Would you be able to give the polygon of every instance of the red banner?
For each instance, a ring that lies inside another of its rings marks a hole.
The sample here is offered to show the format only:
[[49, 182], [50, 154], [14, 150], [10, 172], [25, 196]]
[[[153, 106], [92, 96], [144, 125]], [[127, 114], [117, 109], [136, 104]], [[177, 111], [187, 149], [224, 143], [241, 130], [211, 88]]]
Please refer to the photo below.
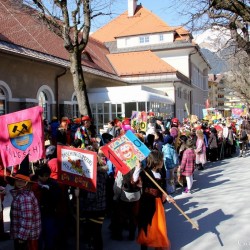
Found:
[[113, 140], [108, 144], [102, 147], [102, 150], [105, 155], [115, 166], [122, 174], [126, 174], [127, 173], [133, 168], [136, 166], [138, 160], [141, 161], [145, 159], [151, 151], [130, 131], [127, 131], [126, 134], [119, 137], [114, 140]]

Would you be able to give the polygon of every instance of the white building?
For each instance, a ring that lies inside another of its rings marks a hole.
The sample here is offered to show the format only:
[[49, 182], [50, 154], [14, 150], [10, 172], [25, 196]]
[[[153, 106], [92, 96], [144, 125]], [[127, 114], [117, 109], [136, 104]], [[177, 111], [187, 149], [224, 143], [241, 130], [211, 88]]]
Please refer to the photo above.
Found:
[[[172, 115], [182, 119], [187, 116], [187, 112], [202, 117], [202, 110], [205, 106], [205, 102], [208, 94], [208, 77], [209, 65], [201, 53], [198, 45], [192, 42], [192, 35], [182, 27], [170, 27], [158, 17], [140, 5], [136, 5], [136, 0], [128, 0], [128, 10], [92, 34], [92, 37], [104, 43], [110, 52], [107, 56], [117, 75], [130, 85], [143, 85], [160, 91], [174, 103], [173, 107], [168, 107], [168, 111], [161, 107], [165, 106], [159, 102], [155, 111], [161, 113], [172, 111]], [[153, 105], [149, 104], [148, 108], [142, 106], [143, 110], [152, 110]], [[122, 92], [127, 95], [128, 101], [130, 90]], [[139, 102], [135, 102], [133, 108], [139, 107]], [[126, 108], [126, 116], [131, 110], [130, 108]]]

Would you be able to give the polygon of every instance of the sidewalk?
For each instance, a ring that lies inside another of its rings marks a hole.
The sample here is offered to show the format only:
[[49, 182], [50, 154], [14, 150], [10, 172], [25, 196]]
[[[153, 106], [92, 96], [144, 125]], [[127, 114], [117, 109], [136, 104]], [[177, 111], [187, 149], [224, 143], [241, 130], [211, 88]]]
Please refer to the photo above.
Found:
[[[168, 229], [168, 233], [172, 246], [171, 250], [191, 250], [195, 249], [210, 250], [215, 250], [219, 249], [228, 250], [241, 250], [250, 249], [250, 240], [249, 236], [250, 228], [249, 200], [250, 172], [250, 155], [245, 158], [240, 158], [236, 157], [213, 163], [208, 163], [204, 171], [195, 170], [194, 177], [193, 193], [189, 195], [183, 195], [179, 192], [174, 197], [179, 207], [194, 221], [198, 223], [200, 230], [192, 229], [192, 225], [186, 220], [172, 204], [165, 204]], [[140, 246], [134, 241], [128, 241], [126, 238], [126, 232], [124, 232], [124, 241], [115, 241], [111, 240], [108, 228], [109, 220], [107, 219], [104, 224], [103, 230], [104, 250], [139, 250]], [[13, 250], [12, 242], [0, 242], [0, 250]], [[6, 225], [8, 228], [8, 223], [6, 219]], [[72, 241], [72, 246], [76, 245]], [[71, 247], [70, 250], [76, 248]]]

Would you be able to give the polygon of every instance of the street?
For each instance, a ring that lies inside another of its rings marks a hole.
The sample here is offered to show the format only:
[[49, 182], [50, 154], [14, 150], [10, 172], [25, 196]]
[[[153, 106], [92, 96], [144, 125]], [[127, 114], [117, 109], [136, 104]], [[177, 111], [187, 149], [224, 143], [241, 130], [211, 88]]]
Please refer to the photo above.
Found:
[[[211, 249], [215, 250], [220, 249], [231, 250], [250, 249], [250, 240], [249, 236], [250, 228], [250, 215], [248, 203], [249, 199], [249, 194], [248, 190], [250, 183], [249, 155], [245, 158], [240, 158], [236, 157], [212, 163], [207, 163], [205, 170], [201, 171], [196, 170], [194, 176], [193, 193], [182, 195], [178, 189], [174, 197], [180, 208], [195, 222], [199, 224], [199, 230], [193, 229], [191, 224], [180, 213], [172, 204], [165, 204], [168, 229], [168, 234], [172, 245], [171, 250], [187, 250], [200, 249], [204, 250]], [[134, 241], [127, 240], [127, 232], [124, 231], [124, 241], [115, 241], [111, 240], [108, 228], [109, 220], [107, 219], [104, 224], [103, 230], [104, 250], [128, 250], [140, 249], [140, 246]], [[13, 250], [12, 241], [0, 242], [0, 250]], [[8, 209], [5, 209], [5, 213], [6, 229], [9, 225], [8, 220]]]

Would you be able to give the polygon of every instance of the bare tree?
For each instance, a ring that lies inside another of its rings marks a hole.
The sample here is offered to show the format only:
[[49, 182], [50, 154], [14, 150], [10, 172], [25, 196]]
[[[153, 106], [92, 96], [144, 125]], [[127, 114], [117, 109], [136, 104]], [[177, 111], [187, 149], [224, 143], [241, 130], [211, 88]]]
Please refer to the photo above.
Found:
[[82, 53], [88, 42], [91, 25], [91, 20], [96, 17], [102, 15], [110, 15], [110, 13], [103, 13], [103, 10], [109, 11], [108, 10], [112, 0], [74, 0], [70, 1], [64, 0], [27, 0], [23, 2], [37, 10], [36, 15], [44, 21], [49, 29], [58, 36], [63, 39], [65, 49], [69, 52], [70, 70], [72, 75], [74, 88], [79, 106], [79, 110], [82, 115], [91, 115], [91, 111], [88, 99], [84, 77], [84, 73], [82, 67]]
[[192, 32], [201, 30], [205, 30], [211, 28], [220, 28], [221, 32], [231, 31], [230, 32], [232, 40], [230, 43], [231, 46], [234, 46], [236, 51], [240, 49], [245, 51], [250, 57], [250, 47], [248, 26], [250, 22], [250, 0], [191, 0], [193, 1], [185, 0], [176, 0], [178, 1], [171, 0], [169, 7], [179, 9], [179, 14], [186, 18], [186, 23], [182, 25], [186, 25]]
[[230, 63], [231, 65], [231, 69], [230, 71], [225, 73], [223, 79], [224, 83], [229, 89], [233, 90], [235, 95], [250, 106], [250, 66], [249, 57], [242, 51], [238, 53]]
[[[224, 74], [224, 79], [225, 86], [233, 90], [238, 97], [249, 104], [250, 96], [249, 64], [250, 54], [249, 28], [250, 18], [250, 0], [178, 0], [170, 0], [169, 8], [179, 9], [179, 15], [185, 18], [185, 23], [183, 23], [191, 32], [195, 32], [207, 30], [207, 29], [216, 30], [218, 35], [218, 42], [220, 42], [222, 37], [230, 37], [223, 47], [218, 46], [220, 55], [228, 64], [229, 71]], [[221, 55], [221, 49], [223, 49], [227, 47], [226, 54]]]

